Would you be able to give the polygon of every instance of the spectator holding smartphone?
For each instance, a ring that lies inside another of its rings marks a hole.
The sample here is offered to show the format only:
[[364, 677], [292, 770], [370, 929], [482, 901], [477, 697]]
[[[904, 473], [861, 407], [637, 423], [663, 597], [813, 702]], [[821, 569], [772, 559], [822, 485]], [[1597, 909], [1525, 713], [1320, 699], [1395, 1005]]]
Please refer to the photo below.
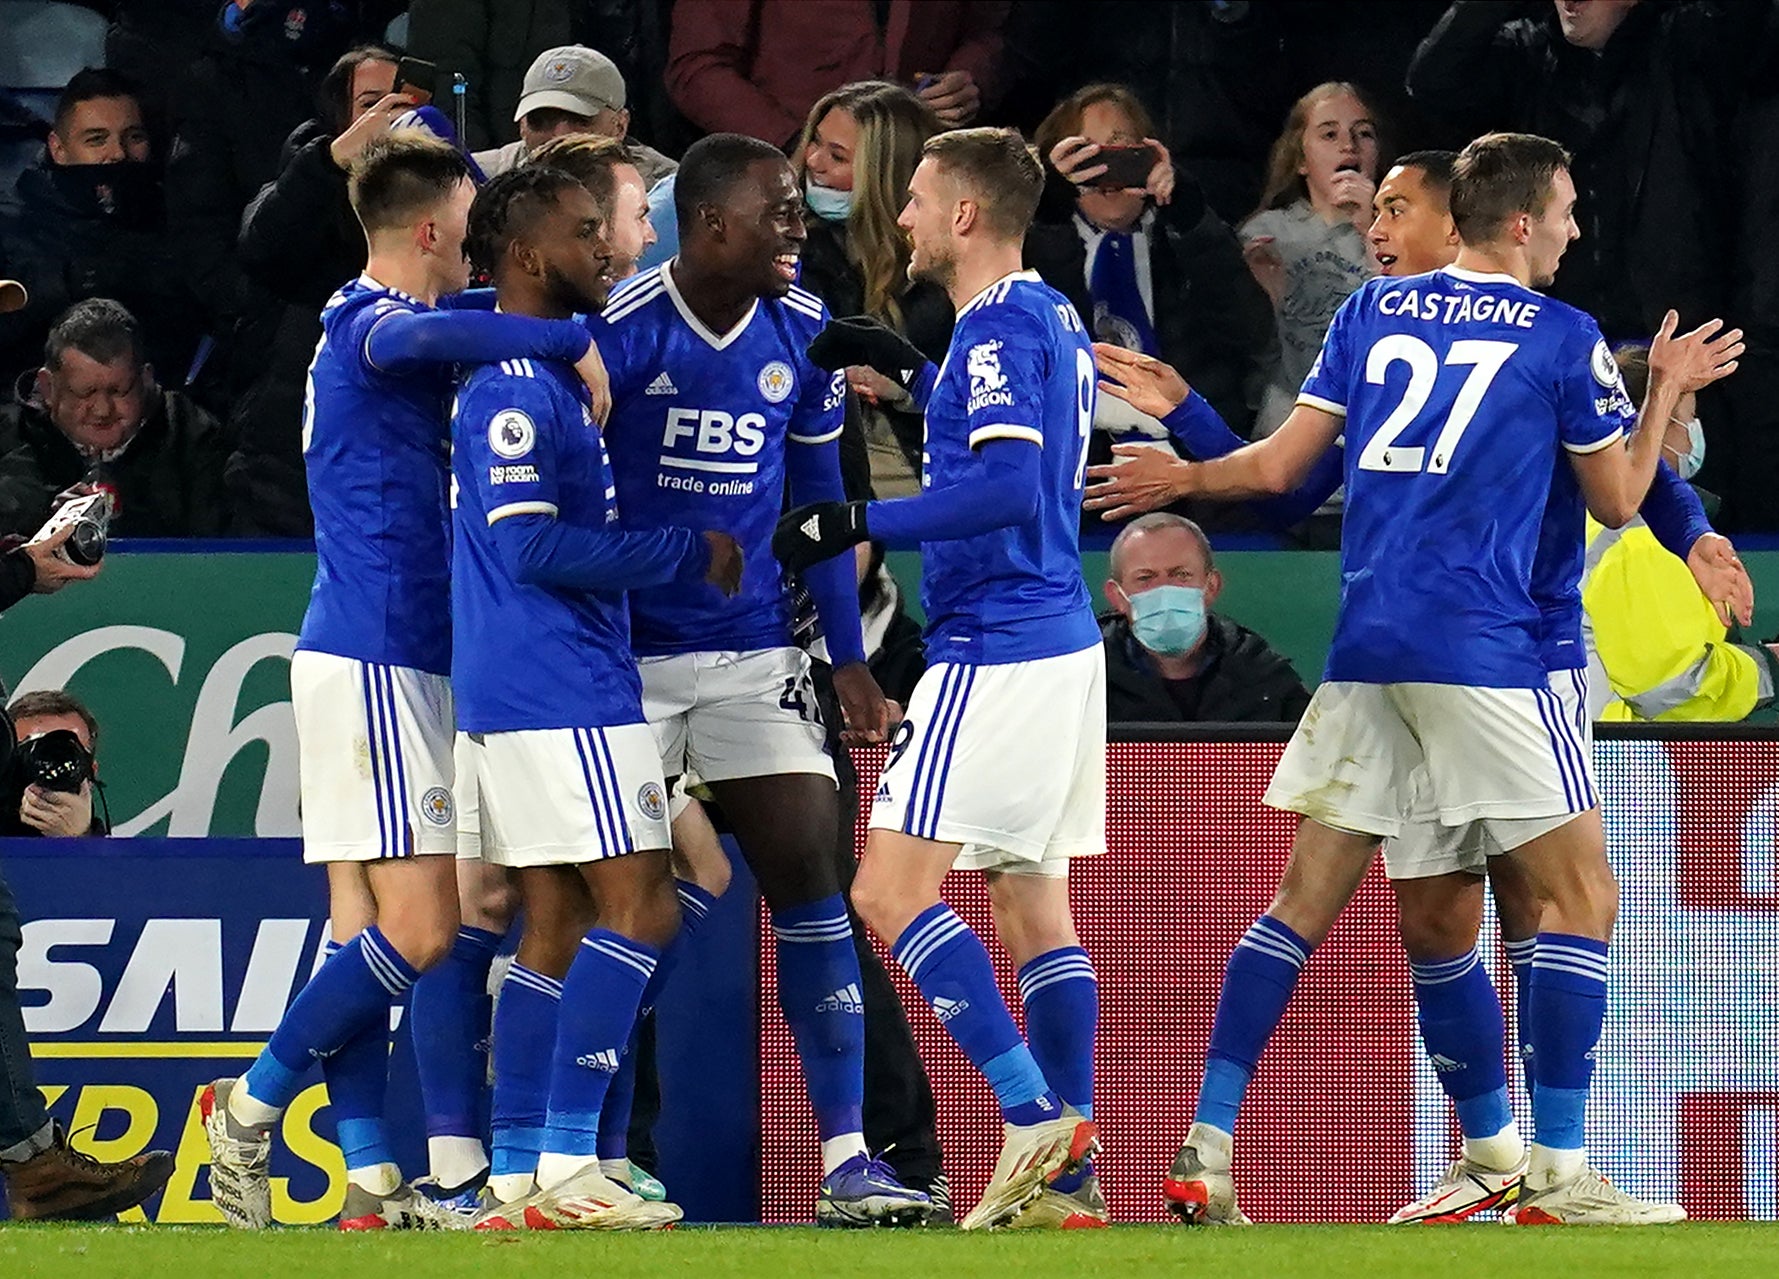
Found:
[[[1174, 165], [1141, 100], [1124, 84], [1101, 83], [1085, 86], [1056, 105], [1035, 132], [1035, 142], [1047, 165], [1048, 179], [1040, 219], [1069, 227], [1079, 238], [1086, 254], [1085, 276], [1092, 304], [1091, 326], [1097, 339], [1140, 351], [1171, 363], [1238, 430], [1250, 420], [1244, 387], [1260, 372], [1272, 334], [1272, 317], [1266, 296], [1249, 272], [1232, 230], [1208, 207], [1197, 184]], [[1101, 426], [1120, 427], [1130, 410], [1112, 397], [1101, 397], [1102, 410], [1125, 415]]]
[[1373, 215], [1372, 204], [1386, 151], [1379, 116], [1361, 89], [1344, 81], [1320, 84], [1296, 100], [1272, 149], [1259, 208], [1241, 227], [1244, 254], [1254, 277], [1273, 302], [1279, 350], [1261, 395], [1255, 433], [1270, 435], [1289, 414], [1336, 310], [1351, 292], [1379, 270], [1365, 240]]

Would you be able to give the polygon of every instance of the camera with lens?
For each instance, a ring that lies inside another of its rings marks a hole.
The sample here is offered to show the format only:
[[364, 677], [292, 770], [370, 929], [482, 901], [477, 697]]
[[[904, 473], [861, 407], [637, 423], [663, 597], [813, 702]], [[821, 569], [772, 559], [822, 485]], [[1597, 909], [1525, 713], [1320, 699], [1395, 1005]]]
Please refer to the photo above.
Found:
[[70, 562], [85, 567], [90, 567], [99, 563], [106, 552], [109, 522], [113, 511], [111, 495], [104, 491], [83, 493], [63, 503], [31, 540], [32, 545], [50, 540], [65, 528], [71, 528], [68, 538], [56, 553]]
[[94, 757], [71, 729], [54, 729], [32, 736], [21, 742], [15, 741], [16, 731], [11, 716], [0, 707], [0, 836], [36, 837], [41, 833], [21, 820], [20, 809], [26, 788], [35, 785], [50, 791], [77, 794], [85, 784], [97, 781]]

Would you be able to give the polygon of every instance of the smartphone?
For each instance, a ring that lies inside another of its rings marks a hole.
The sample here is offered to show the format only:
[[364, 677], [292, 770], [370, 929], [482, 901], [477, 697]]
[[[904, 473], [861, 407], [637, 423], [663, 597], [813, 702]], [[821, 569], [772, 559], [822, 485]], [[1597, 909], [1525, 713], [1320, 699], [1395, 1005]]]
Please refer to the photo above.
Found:
[[438, 69], [434, 63], [411, 57], [402, 57], [397, 66], [394, 87], [394, 92], [406, 95], [415, 100], [417, 105], [425, 105], [431, 102], [436, 84]]
[[1149, 175], [1157, 163], [1155, 151], [1146, 144], [1120, 146], [1102, 145], [1097, 154], [1089, 159], [1088, 165], [1106, 164], [1106, 172], [1090, 180], [1086, 185], [1103, 189], [1141, 188], [1146, 185]]

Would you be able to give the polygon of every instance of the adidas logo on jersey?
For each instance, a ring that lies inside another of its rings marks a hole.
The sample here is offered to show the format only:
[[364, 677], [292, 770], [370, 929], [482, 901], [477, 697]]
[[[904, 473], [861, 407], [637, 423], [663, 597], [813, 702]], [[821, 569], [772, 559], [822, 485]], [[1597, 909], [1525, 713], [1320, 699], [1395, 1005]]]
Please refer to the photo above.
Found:
[[577, 1058], [575, 1062], [578, 1066], [614, 1075], [620, 1069], [620, 1055], [615, 1049], [601, 1049]]
[[648, 396], [665, 395], [674, 395], [678, 393], [677, 389], [668, 374], [663, 370], [645, 389], [644, 394]]
[[936, 1017], [943, 1024], [968, 1009], [970, 1005], [968, 999], [956, 999], [940, 996], [932, 1000], [932, 1007]]
[[1435, 1053], [1430, 1055], [1430, 1064], [1437, 1073], [1446, 1073], [1465, 1069], [1465, 1063], [1450, 1058], [1440, 1054]]
[[862, 993], [856, 984], [850, 983], [831, 994], [817, 1004], [815, 1012], [839, 1012], [857, 1014], [863, 1014]]

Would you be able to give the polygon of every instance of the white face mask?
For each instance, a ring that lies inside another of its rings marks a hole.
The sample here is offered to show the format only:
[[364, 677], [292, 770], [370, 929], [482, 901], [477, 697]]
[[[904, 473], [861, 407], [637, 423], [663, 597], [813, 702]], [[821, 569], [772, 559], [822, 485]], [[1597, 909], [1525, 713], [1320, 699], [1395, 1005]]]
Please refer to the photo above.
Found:
[[1689, 481], [1695, 477], [1702, 467], [1707, 449], [1700, 419], [1696, 415], [1683, 423], [1671, 417], [1670, 422], [1684, 425], [1687, 429], [1689, 444], [1687, 453], [1675, 457], [1675, 471], [1683, 481]]

